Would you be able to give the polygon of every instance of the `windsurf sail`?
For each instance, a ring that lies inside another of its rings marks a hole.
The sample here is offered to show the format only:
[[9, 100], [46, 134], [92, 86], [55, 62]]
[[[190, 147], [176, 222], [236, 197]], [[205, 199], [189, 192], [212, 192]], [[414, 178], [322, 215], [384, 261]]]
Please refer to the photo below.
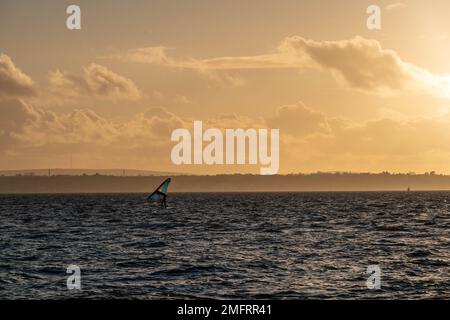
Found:
[[164, 182], [163, 181], [156, 190], [147, 197], [147, 200], [155, 200], [161, 203], [162, 206], [166, 206], [166, 199], [169, 185], [171, 181], [171, 178], [167, 178]]

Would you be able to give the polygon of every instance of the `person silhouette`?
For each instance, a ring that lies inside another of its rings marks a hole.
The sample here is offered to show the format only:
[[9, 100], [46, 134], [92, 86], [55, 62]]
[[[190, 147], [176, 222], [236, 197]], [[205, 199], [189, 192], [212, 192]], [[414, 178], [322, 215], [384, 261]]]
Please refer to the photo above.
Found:
[[[163, 208], [167, 208], [167, 200], [166, 202], [167, 196], [167, 192], [170, 181], [171, 183], [171, 178], [168, 178], [150, 195], [146, 198], [149, 200], [151, 200], [152, 199], [161, 201], [161, 207]], [[156, 196], [156, 197], [153, 196], [157, 195]]]

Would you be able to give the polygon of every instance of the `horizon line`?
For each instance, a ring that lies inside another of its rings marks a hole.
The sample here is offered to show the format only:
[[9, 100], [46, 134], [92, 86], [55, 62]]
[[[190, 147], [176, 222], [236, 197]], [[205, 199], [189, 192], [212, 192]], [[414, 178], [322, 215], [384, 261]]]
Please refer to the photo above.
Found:
[[[101, 174], [102, 171], [115, 171], [122, 172], [121, 176], [125, 176], [126, 171], [141, 172], [145, 172], [149, 173], [148, 176], [164, 176], [168, 175], [181, 176], [229, 176], [238, 175], [261, 176], [266, 176], [256, 173], [247, 172], [213, 173], [200, 173], [180, 172], [167, 170], [166, 171], [143, 169], [116, 169], [118, 168], [110, 169], [86, 168], [44, 168], [38, 169], [35, 168], [31, 169], [0, 169], [0, 175], [7, 173], [13, 173], [17, 174], [26, 173], [33, 173], [37, 171], [44, 171], [48, 173], [45, 176], [51, 175], [52, 171], [82, 171], [97, 172], [90, 175], [107, 175], [111, 176], [111, 174]], [[309, 175], [326, 174], [338, 174], [359, 175], [363, 174], [378, 175], [419, 175], [450, 176], [450, 173], [445, 173], [437, 172], [433, 170], [424, 172], [398, 172], [385, 170], [381, 171], [324, 171], [318, 170], [313, 172], [300, 172], [279, 173], [267, 176]], [[63, 173], [58, 175], [64, 175]], [[132, 175], [131, 177], [137, 175]]]

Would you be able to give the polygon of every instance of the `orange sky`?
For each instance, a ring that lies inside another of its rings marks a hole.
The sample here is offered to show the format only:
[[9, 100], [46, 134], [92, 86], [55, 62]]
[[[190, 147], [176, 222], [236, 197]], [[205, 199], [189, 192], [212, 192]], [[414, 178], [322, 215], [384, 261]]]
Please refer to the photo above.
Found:
[[375, 1], [382, 9], [382, 29], [378, 31], [366, 29], [366, 9], [373, 1], [350, 0], [336, 1], [212, 1], [208, 0], [176, 1], [76, 1], [82, 12], [82, 30], [69, 32], [66, 27], [66, 7], [75, 1], [42, 1], [2, 0], [0, 7], [0, 169], [68, 167], [72, 156], [73, 168], [126, 168], [203, 173], [244, 172], [258, 173], [260, 166], [174, 166], [170, 160], [170, 151], [174, 144], [169, 140], [172, 130], [182, 127], [191, 128], [194, 120], [203, 120], [205, 126], [220, 128], [280, 128], [280, 173], [327, 171], [343, 171], [450, 172], [450, 58], [450, 2], [446, 0], [426, 1]]

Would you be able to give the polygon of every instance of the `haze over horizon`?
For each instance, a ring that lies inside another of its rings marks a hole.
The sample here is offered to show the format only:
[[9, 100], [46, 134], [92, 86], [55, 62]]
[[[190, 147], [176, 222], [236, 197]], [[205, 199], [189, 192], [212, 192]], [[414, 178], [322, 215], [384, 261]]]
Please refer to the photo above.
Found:
[[446, 17], [450, 9], [450, 1], [437, 0], [430, 4], [421, 0], [376, 1], [382, 10], [382, 30], [367, 30], [366, 23], [368, 2], [358, 0], [332, 1], [247, 1], [243, 3], [199, 0], [174, 4], [168, 0], [133, 1], [133, 5], [116, 0], [77, 1], [82, 11], [82, 30], [66, 29], [66, 7], [72, 2], [45, 0], [37, 2], [4, 0], [0, 5], [0, 170], [19, 170], [25, 168], [116, 168], [200, 174], [258, 173], [261, 165], [176, 166], [170, 161], [171, 133], [176, 128], [192, 128], [193, 120], [203, 120], [205, 128], [280, 128], [280, 175], [295, 172], [436, 172], [450, 174], [450, 61], [447, 54], [450, 49], [450, 20]]
[[[31, 168], [29, 169], [22, 169], [0, 170], [0, 175], [22, 175], [31, 174], [48, 176], [49, 175], [94, 175], [98, 174], [103, 175], [112, 175], [132, 177], [133, 176], [143, 176], [147, 175], [152, 176], [187, 176], [191, 175], [195, 176], [236, 175], [259, 175], [256, 173], [242, 173], [238, 172], [218, 173], [205, 173], [205, 174], [189, 172], [175, 172], [148, 170], [131, 169], [111, 168], [109, 169], [93, 168]], [[375, 172], [338, 171], [321, 171], [320, 170], [313, 172], [293, 172], [276, 174], [276, 176], [303, 175], [339, 174], [344, 175], [402, 175], [419, 176], [423, 175], [442, 176], [450, 176], [450, 175], [434, 171], [416, 172], [391, 172], [387, 171]]]

